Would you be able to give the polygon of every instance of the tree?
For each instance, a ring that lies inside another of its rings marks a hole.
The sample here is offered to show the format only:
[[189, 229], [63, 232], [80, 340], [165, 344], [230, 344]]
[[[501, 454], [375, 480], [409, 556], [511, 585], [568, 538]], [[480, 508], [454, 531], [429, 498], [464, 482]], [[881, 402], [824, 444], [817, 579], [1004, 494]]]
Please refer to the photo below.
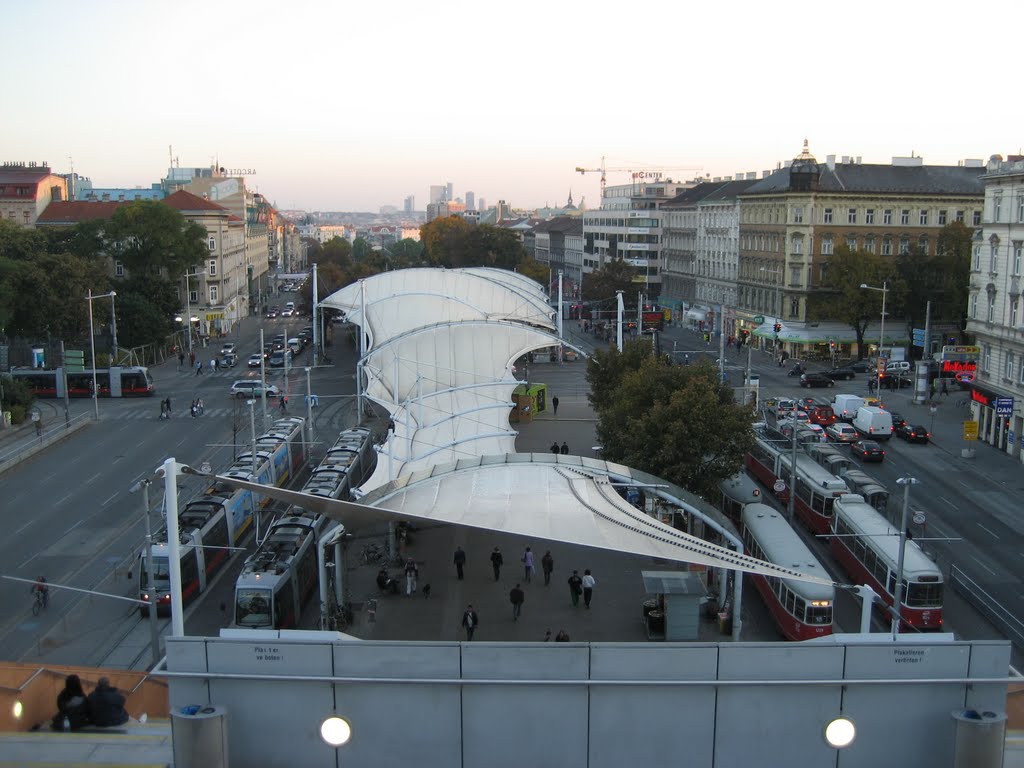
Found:
[[429, 266], [449, 268], [467, 266], [469, 249], [469, 235], [474, 226], [462, 217], [452, 215], [444, 218], [437, 218], [423, 225], [420, 230], [426, 260]]
[[718, 499], [718, 483], [738, 472], [753, 442], [753, 413], [749, 407], [735, 403], [732, 390], [719, 382], [717, 369], [707, 363], [684, 366], [669, 366], [652, 353], [649, 344], [639, 341], [628, 343], [622, 355], [612, 348], [588, 364], [588, 378], [598, 419], [597, 433], [604, 457], [656, 475], [709, 499]]
[[422, 263], [424, 249], [421, 243], [411, 238], [403, 238], [388, 248], [390, 254], [389, 258], [389, 262], [392, 269], [403, 269], [417, 266]]
[[310, 261], [318, 262], [318, 269], [325, 264], [332, 263], [344, 270], [349, 268], [352, 263], [352, 245], [343, 238], [335, 236], [325, 244], [317, 244], [317, 253], [309, 255]]
[[529, 256], [524, 255], [516, 269], [520, 273], [529, 278], [534, 280], [542, 285], [547, 285], [549, 277], [549, 268]]
[[637, 269], [620, 259], [616, 259], [607, 262], [603, 267], [588, 275], [583, 282], [582, 293], [582, 299], [588, 302], [604, 300], [614, 297], [617, 291], [622, 290], [627, 298], [633, 290], [633, 278], [637, 273]]
[[86, 296], [88, 288], [95, 293], [105, 293], [109, 288], [109, 279], [101, 263], [95, 260], [89, 260], [66, 253], [53, 254], [45, 252], [35, 255], [31, 261], [21, 262], [13, 272], [11, 284], [12, 301], [8, 329], [13, 335], [38, 336], [45, 334], [71, 340], [87, 337], [88, 319]]
[[201, 264], [209, 254], [205, 227], [186, 220], [180, 212], [158, 201], [140, 200], [117, 208], [105, 229], [109, 255], [125, 264], [128, 270], [150, 273], [156, 269], [164, 269], [172, 279]]
[[175, 329], [174, 315], [180, 308], [180, 302], [173, 283], [164, 277], [144, 275], [130, 275], [115, 285], [117, 293], [116, 303], [118, 320], [119, 345], [125, 348], [132, 348], [162, 341]]
[[369, 241], [362, 237], [356, 237], [352, 245], [351, 251], [353, 260], [357, 262], [363, 262], [368, 260], [373, 253], [373, 246]]
[[864, 336], [869, 323], [881, 318], [882, 292], [859, 288], [862, 283], [881, 287], [886, 280], [892, 293], [888, 296], [887, 311], [898, 303], [903, 290], [902, 284], [898, 283], [895, 265], [878, 255], [864, 251], [852, 251], [845, 246], [838, 246], [828, 260], [823, 279], [825, 290], [812, 295], [808, 305], [808, 316], [814, 320], [832, 319], [847, 323], [855, 332], [859, 354], [862, 358], [865, 349]]
[[937, 240], [937, 271], [942, 276], [938, 306], [933, 302], [934, 316], [939, 320], [958, 323], [958, 328], [965, 329], [970, 287], [970, 274], [972, 253], [974, 242], [974, 230], [961, 222], [955, 221], [941, 228]]

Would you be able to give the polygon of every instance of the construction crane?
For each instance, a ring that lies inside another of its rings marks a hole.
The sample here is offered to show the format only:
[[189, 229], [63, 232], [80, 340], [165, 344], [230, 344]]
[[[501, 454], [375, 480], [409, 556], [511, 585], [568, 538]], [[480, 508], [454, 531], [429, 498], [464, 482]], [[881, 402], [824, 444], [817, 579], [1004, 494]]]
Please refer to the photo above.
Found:
[[597, 172], [601, 174], [600, 179], [600, 187], [602, 200], [605, 192], [607, 172], [630, 172], [634, 181], [641, 181], [648, 178], [652, 180], [659, 178], [663, 172], [672, 171], [701, 171], [703, 167], [674, 167], [660, 166], [639, 168], [635, 167], [605, 167], [605, 156], [602, 155], [600, 168], [592, 168], [576, 167], [575, 171], [581, 174]]

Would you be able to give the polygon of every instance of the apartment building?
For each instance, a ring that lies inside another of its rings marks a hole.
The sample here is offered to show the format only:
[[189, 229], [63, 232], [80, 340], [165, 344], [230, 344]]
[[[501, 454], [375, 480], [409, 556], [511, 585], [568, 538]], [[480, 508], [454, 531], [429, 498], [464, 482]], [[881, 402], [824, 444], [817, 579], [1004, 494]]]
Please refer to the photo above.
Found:
[[[821, 164], [811, 154], [805, 141], [802, 154], [740, 194], [739, 263], [737, 279], [737, 325], [763, 338], [772, 337], [775, 322], [784, 328], [779, 338], [787, 352], [799, 357], [835, 341], [853, 355], [854, 330], [841, 324], [808, 322], [807, 301], [810, 294], [821, 286], [829, 258], [839, 244], [889, 257], [917, 249], [934, 255], [939, 230], [949, 222], [960, 221], [975, 227], [981, 224], [984, 194], [981, 178], [985, 171], [982, 161], [966, 160], [955, 166], [927, 166], [921, 157], [894, 158], [889, 165], [862, 163], [860, 158], [830, 156]], [[886, 323], [886, 343], [908, 344], [905, 325], [891, 318]]]
[[34, 227], [37, 220], [50, 203], [68, 200], [67, 183], [65, 178], [52, 172], [47, 163], [23, 162], [4, 162], [0, 168], [0, 217], [9, 222], [24, 227]]
[[[549, 288], [551, 296], [557, 296], [558, 273], [562, 272], [563, 296], [572, 297], [577, 295], [582, 279], [582, 257], [583, 227], [582, 220], [577, 216], [561, 216], [548, 220], [539, 222], [532, 230], [532, 256], [540, 263], [549, 268], [551, 277]], [[531, 246], [527, 244], [527, 238], [524, 237], [524, 245], [529, 251]]]
[[998, 154], [988, 162], [982, 179], [984, 186], [984, 204], [982, 226], [976, 231], [971, 268], [967, 331], [974, 335], [981, 352], [972, 389], [972, 405], [975, 417], [979, 422], [979, 439], [1023, 460], [1021, 436], [1024, 425], [1024, 322], [1022, 302], [1024, 259], [1024, 155], [1011, 155], [1004, 161]]

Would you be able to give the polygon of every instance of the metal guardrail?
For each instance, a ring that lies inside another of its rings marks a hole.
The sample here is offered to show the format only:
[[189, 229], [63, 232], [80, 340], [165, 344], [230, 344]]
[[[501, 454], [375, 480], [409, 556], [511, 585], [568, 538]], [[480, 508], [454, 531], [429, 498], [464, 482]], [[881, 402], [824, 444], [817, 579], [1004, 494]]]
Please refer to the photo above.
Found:
[[66, 423], [60, 423], [44, 429], [41, 434], [4, 453], [0, 453], [0, 466], [4, 466], [9, 463], [16, 462], [26, 453], [37, 452], [40, 448], [53, 444], [78, 427], [81, 423], [89, 421], [91, 417], [91, 413], [83, 413], [73, 417]]
[[959, 594], [970, 602], [984, 616], [1006, 635], [1013, 645], [1020, 649], [1024, 648], [1024, 623], [1010, 612], [985, 590], [955, 565], [950, 568], [949, 585]]

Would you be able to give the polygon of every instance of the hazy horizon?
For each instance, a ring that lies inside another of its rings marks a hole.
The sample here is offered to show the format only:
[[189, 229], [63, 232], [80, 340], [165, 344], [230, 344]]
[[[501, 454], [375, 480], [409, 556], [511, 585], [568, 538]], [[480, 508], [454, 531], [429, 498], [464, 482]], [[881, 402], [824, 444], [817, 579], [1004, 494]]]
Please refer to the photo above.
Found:
[[[1012, 46], [990, 45], [983, 29], [1019, 16], [1016, 6], [1001, 0], [976, 4], [968, 19], [954, 3], [863, 3], [854, 10], [802, 2], [771, 6], [746, 2], [713, 8], [656, 2], [637, 10], [580, 3], [522, 3], [510, 8], [454, 1], [432, 7], [396, 1], [383, 14], [374, 8], [300, 1], [284, 6], [267, 2], [143, 4], [122, 0], [62, 1], [15, 5], [5, 10], [8, 62], [21, 62], [18, 74], [5, 83], [6, 118], [0, 126], [3, 161], [47, 161], [56, 172], [77, 171], [99, 187], [147, 187], [167, 173], [170, 146], [179, 165], [256, 169], [247, 182], [282, 209], [374, 212], [414, 195], [417, 210], [425, 210], [431, 186], [453, 182], [454, 194], [522, 208], [563, 205], [567, 197], [598, 207], [599, 173], [577, 174], [574, 167], [642, 168], [660, 166], [676, 181], [768, 170], [799, 154], [804, 138], [820, 162], [829, 154], [861, 156], [864, 163], [888, 163], [893, 156], [921, 155], [927, 164], [944, 165], [1020, 151], [1019, 109], [1006, 80], [981, 74], [1012, 71]], [[628, 172], [608, 172], [608, 185], [628, 182]]]

